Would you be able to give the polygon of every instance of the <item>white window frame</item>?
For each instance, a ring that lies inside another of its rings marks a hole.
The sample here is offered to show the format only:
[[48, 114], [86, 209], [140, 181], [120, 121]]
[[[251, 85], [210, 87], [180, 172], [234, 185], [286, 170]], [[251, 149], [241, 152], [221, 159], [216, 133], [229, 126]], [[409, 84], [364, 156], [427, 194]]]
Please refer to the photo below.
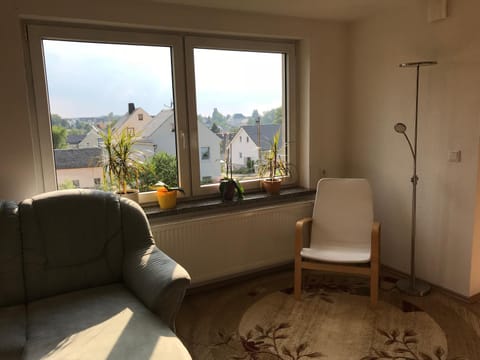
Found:
[[[196, 102], [195, 74], [194, 67], [194, 48], [225, 50], [265, 52], [272, 53], [280, 53], [285, 54], [284, 60], [282, 108], [284, 112], [283, 116], [288, 122], [286, 129], [283, 129], [284, 133], [283, 139], [288, 139], [285, 143], [287, 148], [286, 150], [289, 163], [295, 167], [297, 163], [296, 144], [296, 116], [295, 93], [295, 43], [286, 41], [270, 41], [260, 40], [211, 37], [203, 36], [187, 36], [185, 39], [185, 55], [186, 75], [188, 94], [188, 108], [190, 131], [190, 140], [194, 143], [198, 143], [197, 109]], [[218, 184], [200, 186], [200, 176], [192, 176], [192, 187], [194, 195], [204, 195], [218, 192]], [[195, 146], [191, 147], [192, 170], [192, 174], [200, 174], [199, 161], [195, 161], [198, 157], [198, 148], [195, 153]], [[247, 190], [255, 190], [260, 188], [260, 179], [242, 181], [242, 186]], [[297, 179], [296, 172], [292, 172], [290, 176], [284, 179], [283, 184], [290, 185], [296, 183]]]
[[138, 45], [167, 46], [171, 48], [172, 60], [172, 71], [173, 93], [177, 127], [182, 130], [177, 132], [176, 142], [177, 146], [177, 159], [183, 159], [178, 161], [178, 178], [188, 197], [192, 194], [190, 183], [191, 174], [189, 164], [188, 136], [187, 132], [186, 99], [183, 45], [183, 40], [181, 36], [147, 32], [82, 28], [47, 25], [27, 24], [26, 28], [28, 32], [28, 49], [30, 57], [30, 66], [33, 82], [31, 110], [32, 117], [33, 143], [36, 155], [35, 162], [39, 169], [37, 176], [39, 180], [38, 188], [48, 191], [57, 190], [51, 130], [49, 106], [42, 45], [42, 39], [57, 40], [112, 43]]
[[[295, 42], [285, 41], [248, 40], [231, 37], [188, 36], [184, 34], [168, 34], [139, 30], [117, 30], [43, 24], [36, 24], [25, 23], [28, 37], [27, 51], [30, 61], [28, 70], [31, 77], [30, 100], [31, 123], [35, 162], [35, 172], [38, 190], [49, 191], [57, 189], [50, 119], [50, 115], [42, 45], [43, 39], [139, 45], [166, 46], [171, 47], [173, 92], [176, 123], [176, 139], [179, 183], [185, 190], [185, 197], [200, 196], [218, 193], [218, 184], [201, 186], [196, 100], [193, 48], [247, 51], [285, 53], [284, 62], [282, 107], [288, 123], [283, 139], [286, 139], [288, 162], [295, 166], [297, 163], [296, 140], [295, 71]], [[260, 186], [260, 179], [242, 182], [243, 187], [248, 190], [258, 190]], [[284, 184], [293, 184], [297, 181], [295, 171], [288, 178], [284, 179]], [[153, 193], [148, 196], [140, 197], [141, 202], [156, 200]]]

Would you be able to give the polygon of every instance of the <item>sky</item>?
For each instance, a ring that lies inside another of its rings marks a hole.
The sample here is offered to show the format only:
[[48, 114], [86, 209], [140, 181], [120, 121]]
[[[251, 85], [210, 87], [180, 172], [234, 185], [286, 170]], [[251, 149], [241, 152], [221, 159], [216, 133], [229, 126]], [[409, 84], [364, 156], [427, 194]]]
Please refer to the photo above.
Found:
[[[44, 40], [43, 44], [50, 109], [51, 113], [58, 114], [63, 118], [92, 117], [106, 115], [111, 112], [118, 115], [126, 114], [129, 103], [134, 102], [136, 107], [141, 107], [153, 116], [170, 105], [173, 99], [172, 80], [171, 50], [169, 47], [95, 43], [49, 40]], [[211, 115], [214, 107], [224, 114], [242, 113], [249, 116], [255, 108], [261, 113], [282, 105], [282, 54], [204, 49], [195, 49], [194, 54], [197, 112], [205, 116]]]

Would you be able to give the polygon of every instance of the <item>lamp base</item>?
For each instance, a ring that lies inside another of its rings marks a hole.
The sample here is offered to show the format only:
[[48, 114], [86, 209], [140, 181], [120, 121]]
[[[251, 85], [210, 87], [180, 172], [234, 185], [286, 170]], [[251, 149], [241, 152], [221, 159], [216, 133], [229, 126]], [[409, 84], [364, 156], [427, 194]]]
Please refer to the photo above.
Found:
[[431, 286], [427, 283], [421, 280], [415, 279], [415, 285], [413, 288], [412, 279], [408, 278], [409, 279], [401, 279], [396, 282], [396, 286], [400, 291], [413, 296], [419, 296], [421, 297], [426, 295], [430, 292], [431, 288]]

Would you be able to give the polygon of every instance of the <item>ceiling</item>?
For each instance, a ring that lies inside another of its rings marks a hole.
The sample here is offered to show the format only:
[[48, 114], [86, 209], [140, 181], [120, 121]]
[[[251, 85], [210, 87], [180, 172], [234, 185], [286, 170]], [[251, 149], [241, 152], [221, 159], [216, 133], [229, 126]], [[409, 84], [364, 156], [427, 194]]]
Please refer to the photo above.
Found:
[[349, 21], [373, 15], [388, 8], [396, 10], [409, 1], [401, 0], [152, 0], [156, 2], [195, 6], [202, 7], [243, 11], [266, 14], [285, 15], [305, 18], [338, 20]]

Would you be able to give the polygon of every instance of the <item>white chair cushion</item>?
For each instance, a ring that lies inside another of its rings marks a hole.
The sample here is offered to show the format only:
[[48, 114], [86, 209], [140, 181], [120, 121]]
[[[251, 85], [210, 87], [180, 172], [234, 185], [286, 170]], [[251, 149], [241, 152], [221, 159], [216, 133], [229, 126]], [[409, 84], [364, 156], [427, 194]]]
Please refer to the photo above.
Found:
[[339, 263], [366, 263], [370, 262], [370, 247], [350, 247], [346, 248], [342, 246], [325, 246], [318, 248], [303, 248], [301, 251], [301, 257], [317, 261], [321, 261]]

